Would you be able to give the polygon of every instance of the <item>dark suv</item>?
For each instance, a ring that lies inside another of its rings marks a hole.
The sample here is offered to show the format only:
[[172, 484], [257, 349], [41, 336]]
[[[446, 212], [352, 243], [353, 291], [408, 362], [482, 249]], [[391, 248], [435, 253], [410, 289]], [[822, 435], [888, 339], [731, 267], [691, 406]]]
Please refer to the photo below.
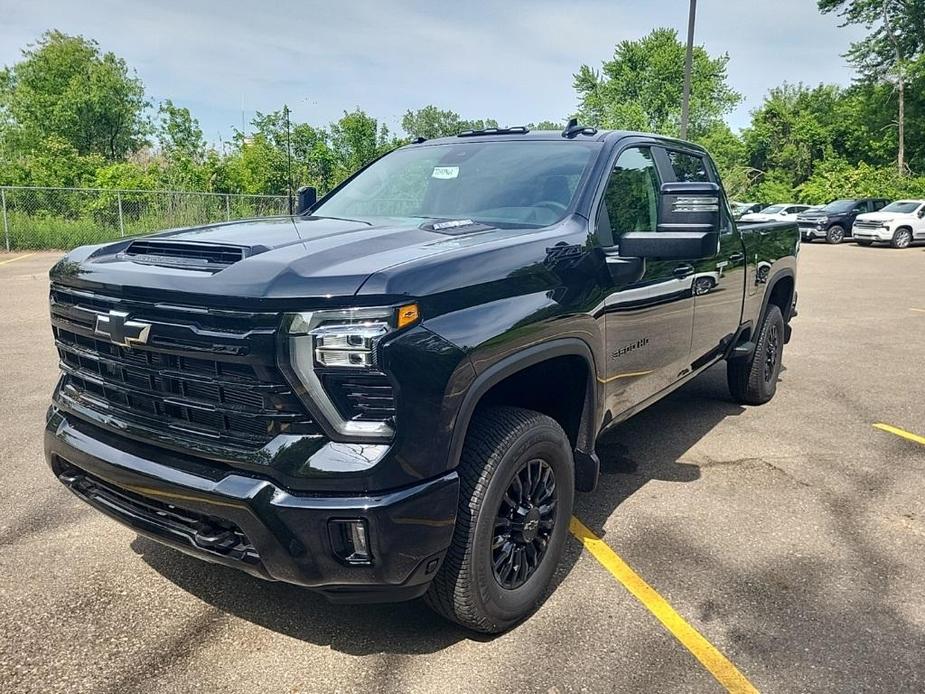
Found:
[[878, 211], [889, 203], [889, 199], [875, 198], [865, 198], [861, 199], [841, 199], [833, 201], [819, 209], [808, 211], [798, 216], [797, 220], [803, 241], [810, 242], [817, 238], [824, 238], [829, 244], [838, 244], [851, 236], [852, 227], [857, 216], [865, 213]]
[[798, 232], [792, 221], [736, 225], [711, 158], [697, 145], [652, 135], [569, 126], [563, 133], [494, 128], [406, 146], [372, 163], [300, 215], [208, 225], [73, 250], [51, 270], [51, 319], [62, 372], [47, 419], [44, 449], [55, 476], [84, 501], [148, 537], [203, 559], [321, 591], [333, 601], [403, 600], [425, 595], [432, 608], [470, 628], [491, 632], [506, 629], [531, 612], [547, 589], [565, 543], [575, 491], [593, 491], [600, 471], [594, 444], [603, 432], [725, 359], [731, 393], [738, 402], [761, 405], [775, 394], [794, 310]]

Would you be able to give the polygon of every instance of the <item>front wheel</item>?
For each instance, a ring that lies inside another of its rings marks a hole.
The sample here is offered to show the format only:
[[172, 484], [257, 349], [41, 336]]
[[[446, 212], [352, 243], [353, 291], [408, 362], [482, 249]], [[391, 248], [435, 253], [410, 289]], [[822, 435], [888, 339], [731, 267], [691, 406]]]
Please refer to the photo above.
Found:
[[911, 245], [912, 239], [912, 231], [906, 228], [899, 228], [894, 234], [890, 245], [894, 248], [906, 248]]
[[835, 245], [839, 244], [844, 240], [846, 233], [844, 228], [839, 225], [834, 225], [829, 228], [826, 234], [826, 239], [827, 243]]
[[727, 379], [730, 391], [736, 401], [743, 404], [758, 405], [768, 402], [775, 394], [782, 363], [782, 355], [785, 338], [785, 325], [779, 306], [770, 304], [760, 328], [755, 349], [750, 357], [727, 362]]
[[497, 633], [510, 628], [532, 612], [544, 596], [561, 555], [572, 510], [574, 491], [574, 467], [569, 439], [557, 422], [539, 413], [514, 407], [495, 407], [479, 410], [473, 417], [459, 464], [460, 501], [452, 545], [425, 598], [428, 605], [441, 615], [465, 627], [485, 633]]

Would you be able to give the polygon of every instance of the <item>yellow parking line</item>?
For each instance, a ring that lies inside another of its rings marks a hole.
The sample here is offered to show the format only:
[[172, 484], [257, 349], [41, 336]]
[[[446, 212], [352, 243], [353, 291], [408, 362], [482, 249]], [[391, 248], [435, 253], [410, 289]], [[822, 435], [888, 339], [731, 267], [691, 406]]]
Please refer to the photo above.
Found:
[[925, 309], [915, 308], [910, 308], [911, 311], [925, 313]]
[[925, 445], [925, 437], [920, 436], [896, 427], [882, 423], [874, 423], [873, 427], [893, 434], [914, 442]]
[[32, 252], [18, 257], [0, 261], [0, 265], [4, 265], [10, 263], [30, 257], [36, 254], [36, 252]]
[[735, 666], [724, 655], [673, 609], [665, 599], [643, 579], [604, 542], [576, 518], [572, 516], [569, 530], [599, 562], [638, 600], [654, 615], [683, 646], [694, 655], [720, 684], [730, 692], [753, 693], [758, 691]]

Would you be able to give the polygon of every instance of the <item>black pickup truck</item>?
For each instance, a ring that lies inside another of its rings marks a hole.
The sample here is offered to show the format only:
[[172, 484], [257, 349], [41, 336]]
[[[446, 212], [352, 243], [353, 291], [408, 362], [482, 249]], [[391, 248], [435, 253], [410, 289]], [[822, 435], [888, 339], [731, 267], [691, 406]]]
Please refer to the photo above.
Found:
[[565, 542], [575, 491], [593, 491], [600, 468], [594, 445], [603, 432], [725, 359], [733, 399], [758, 405], [774, 396], [794, 309], [798, 228], [789, 222], [736, 226], [711, 157], [696, 145], [653, 135], [570, 126], [561, 133], [498, 128], [405, 146], [370, 164], [298, 215], [176, 230], [72, 251], [50, 270], [50, 315], [62, 371], [47, 418], [44, 449], [54, 475], [81, 499], [145, 536], [205, 560], [318, 590], [334, 601], [392, 601], [421, 597], [445, 616], [477, 631], [500, 632], [528, 615], [544, 596]]

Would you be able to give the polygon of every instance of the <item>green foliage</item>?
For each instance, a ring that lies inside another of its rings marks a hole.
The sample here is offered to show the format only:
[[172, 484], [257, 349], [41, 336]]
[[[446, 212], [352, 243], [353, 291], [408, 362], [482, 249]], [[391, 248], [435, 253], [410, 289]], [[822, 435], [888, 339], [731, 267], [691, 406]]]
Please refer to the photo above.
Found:
[[838, 198], [871, 197], [885, 197], [890, 199], [913, 198], [925, 198], [925, 177], [911, 177], [901, 175], [894, 166], [872, 166], [863, 161], [856, 165], [842, 159], [832, 157], [820, 163], [812, 177], [798, 187], [798, 196], [801, 201], [812, 204], [822, 204]]
[[822, 13], [837, 13], [846, 24], [854, 24], [866, 27], [869, 33], [865, 38], [852, 44], [847, 56], [858, 69], [863, 77], [874, 80], [890, 80], [903, 70], [904, 62], [920, 57], [925, 49], [925, 0], [818, 0], [817, 4]]
[[417, 138], [431, 139], [455, 135], [462, 131], [498, 127], [498, 122], [492, 119], [468, 120], [463, 119], [453, 111], [440, 109], [433, 105], [429, 105], [416, 111], [409, 110], [402, 116], [401, 127], [412, 139]]
[[141, 81], [130, 73], [124, 61], [111, 53], [101, 53], [97, 43], [79, 36], [69, 36], [57, 31], [49, 31], [42, 35], [36, 45], [27, 47], [22, 53], [23, 60], [5, 71], [0, 83], [3, 107], [8, 124], [5, 137], [23, 151], [42, 149], [50, 138], [70, 145], [78, 156], [99, 155], [111, 161], [121, 159], [144, 144], [148, 126], [143, 112], [147, 106]]
[[[574, 86], [580, 99], [579, 115], [582, 122], [599, 127], [647, 131], [676, 136], [679, 131], [685, 47], [673, 29], [658, 28], [638, 41], [624, 41], [617, 45], [613, 59], [603, 63], [601, 73], [583, 64], [575, 76]], [[729, 56], [711, 57], [702, 46], [696, 46], [693, 53], [689, 131], [692, 137], [702, 135], [718, 124], [741, 100], [741, 96], [728, 86], [726, 71]]]
[[799, 201], [793, 187], [784, 172], [774, 171], [763, 177], [758, 183], [750, 188], [744, 196], [748, 201], [756, 201], [764, 203], [782, 203]]
[[206, 145], [198, 121], [193, 117], [188, 109], [174, 105], [169, 99], [162, 103], [159, 109], [159, 122], [157, 128], [157, 137], [161, 150], [169, 157], [182, 157], [195, 161], [201, 160], [206, 150]]

